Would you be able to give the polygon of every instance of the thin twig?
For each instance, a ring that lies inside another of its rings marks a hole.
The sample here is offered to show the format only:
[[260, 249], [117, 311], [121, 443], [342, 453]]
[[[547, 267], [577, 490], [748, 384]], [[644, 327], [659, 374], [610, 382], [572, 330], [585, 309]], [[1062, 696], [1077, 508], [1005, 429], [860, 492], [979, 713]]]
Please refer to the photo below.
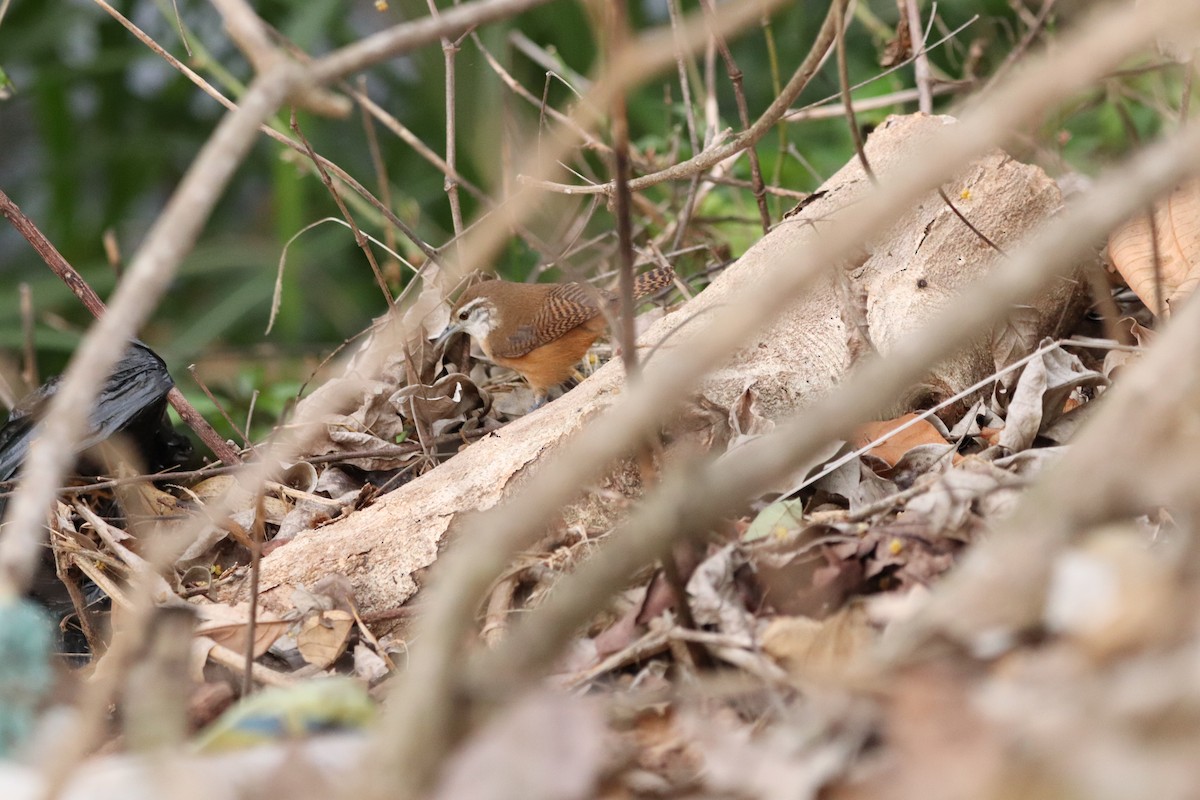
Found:
[[[828, 103], [836, 103], [840, 109], [841, 92], [840, 91], [814, 101], [808, 105], [787, 113], [783, 118], [787, 121], [804, 118], [806, 113], [818, 107]], [[907, 59], [887, 69], [875, 73], [870, 77], [851, 86], [852, 91], [857, 90], [877, 82], [896, 72], [900, 71], [915, 59], [915, 53]], [[924, 50], [928, 52], [953, 38], [979, 20], [979, 16], [975, 15], [948, 33]], [[970, 86], [972, 82], [958, 82], [955, 86]], [[939, 91], [936, 86], [933, 91]], [[831, 116], [840, 116], [840, 114], [835, 114]], [[863, 107], [860, 103], [859, 108]]]
[[[456, 237], [460, 236], [464, 228], [461, 204], [457, 184], [449, 175], [457, 171], [456, 59], [461, 40], [453, 41], [448, 37], [443, 36], [440, 41], [443, 55], [445, 90], [445, 139], [446, 163], [449, 168], [444, 182], [444, 187], [450, 207], [453, 230]], [[431, 18], [438, 18], [439, 12], [434, 0], [427, 0]]]
[[[636, 192], [665, 182], [687, 179], [696, 174], [702, 173], [731, 156], [740, 153], [760, 140], [782, 117], [795, 98], [808, 84], [836, 38], [835, 7], [844, 10], [849, 0], [832, 0], [830, 11], [822, 25], [812, 49], [790, 79], [783, 92], [755, 122], [752, 126], [725, 144], [711, 148], [685, 161], [654, 173], [638, 177], [630, 181], [630, 190]], [[543, 183], [564, 194], [610, 194], [614, 188], [610, 183], [588, 186]]]
[[195, 365], [193, 364], [188, 366], [188, 371], [197, 385], [214, 406], [237, 436], [242, 440], [244, 447], [251, 448], [252, 446], [249, 439], [246, 434], [230, 416], [223, 406], [200, 377]]
[[1005, 251], [984, 233], [977, 228], [958, 208], [952, 201], [943, 188], [939, 187], [937, 191], [942, 200], [960, 221], [965, 225], [981, 240], [991, 248], [1001, 255], [1005, 255]]
[[846, 21], [841, 7], [835, 4], [837, 20], [836, 57], [844, 110], [857, 157], [864, 172], [872, 183], [878, 183], [865, 151], [861, 130], [858, 126], [850, 93], [846, 49]]
[[[94, 290], [57, 250], [51, 242], [4, 192], [0, 190], [0, 212], [33, 247], [46, 264], [68, 287], [90, 313], [97, 319], [101, 318], [105, 310], [104, 304]], [[241, 463], [235, 450], [225, 443], [210, 425], [175, 387], [168, 394], [168, 400], [184, 421], [222, 462], [229, 464]]]
[[357, 244], [363, 252], [371, 268], [377, 284], [389, 308], [394, 304], [394, 298], [367, 239], [350, 213], [340, 195], [334, 188], [332, 180], [320, 159], [316, 155], [298, 123], [294, 108], [291, 115], [291, 128], [303, 146], [306, 153], [318, 171], [321, 180], [335, 202], [354, 235]]
[[[917, 89], [903, 89], [887, 94], [854, 101], [853, 108], [856, 114], [861, 112], [881, 109], [913, 102], [918, 99]], [[789, 112], [783, 119], [787, 122], [800, 122], [841, 117], [846, 114], [846, 107], [844, 102], [840, 100], [834, 104], [814, 106]], [[971, 84], [963, 82], [956, 83], [937, 83], [930, 89], [935, 97], [965, 91], [971, 88]]]
[[[388, 207], [392, 207], [391, 188], [386, 163], [383, 157], [377, 132], [370, 113], [364, 104], [360, 103], [361, 121], [375, 175], [378, 195], [381, 202]], [[387, 279], [398, 283], [401, 278], [399, 262], [394, 257], [387, 264], [384, 274]], [[383, 231], [386, 248], [391, 251], [397, 251], [397, 240], [394, 228], [388, 227]], [[360, 75], [357, 82], [358, 92], [364, 97], [367, 93], [367, 85], [365, 76]]]
[[[295, 686], [297, 679], [289, 674], [279, 672], [256, 662], [252, 662], [252, 676], [255, 682], [265, 686], [282, 687]], [[235, 672], [243, 667], [245, 663], [245, 654], [219, 644], [210, 647], [207, 654], [210, 660]]]
[[1151, 203], [1147, 207], [1144, 213], [1147, 222], [1151, 252], [1151, 263], [1154, 281], [1153, 312], [1158, 319], [1163, 319], [1167, 310], [1164, 295], [1164, 283], [1163, 278], [1161, 244], [1159, 238], [1159, 229], [1155, 205]]
[[[690, 152], [695, 154], [700, 152], [701, 147], [695, 115], [695, 109], [688, 69], [687, 52], [678, 33], [682, 17], [679, 0], [668, 0], [667, 4], [675, 49], [677, 70], [685, 116]], [[679, 249], [687, 232], [696, 203], [696, 196], [700, 181], [700, 175], [696, 174], [690, 179], [687, 193], [674, 224], [675, 228], [670, 249]]]
[[265, 532], [265, 493], [262, 487], [256, 492], [255, 509], [255, 516], [250, 533], [250, 579], [248, 612], [246, 624], [246, 647], [241, 692], [242, 697], [248, 697], [253, 687], [254, 648], [257, 619], [261, 566], [262, 546], [266, 539]]
[[[767, 56], [771, 80], [771, 90], [773, 95], [779, 95], [782, 90], [782, 83], [779, 56], [774, 34], [774, 30], [769, 16], [764, 14], [760, 25], [767, 50]], [[775, 161], [775, 166], [770, 184], [777, 185], [781, 182], [787, 149], [787, 129], [781, 117], [780, 124], [776, 125], [778, 136], [778, 144]], [[776, 203], [776, 212], [780, 212], [780, 204]]]
[[904, 0], [904, 8], [911, 46], [915, 55], [914, 64], [914, 78], [919, 95], [918, 108], [922, 113], [931, 114], [933, 110], [931, 85], [932, 79], [929, 60], [924, 48], [925, 40], [925, 34], [921, 21], [917, 0]]
[[[619, 337], [622, 359], [628, 380], [637, 381], [639, 366], [635, 343], [635, 314], [633, 249], [632, 236], [629, 150], [630, 146], [626, 101], [624, 93], [613, 93], [610, 110], [614, 152], [613, 157], [614, 210], [618, 237], [618, 258], [620, 313]], [[613, 0], [605, 5], [608, 20], [606, 41], [609, 57], [623, 49], [628, 35], [628, 24], [626, 0]]]
[[31, 286], [24, 281], [19, 284], [19, 301], [22, 326], [22, 340], [23, 346], [21, 378], [25, 385], [27, 391], [31, 391], [39, 385], [35, 337], [35, 327], [34, 310]]
[[[74, 562], [73, 556], [57, 541], [52, 541], [53, 554], [55, 561], [56, 575], [67, 591], [72, 603], [80, 629], [91, 653], [94, 657], [104, 654], [107, 644], [95, 629], [93, 622], [93, 615], [89, 609], [78, 582], [69, 574]], [[60, 541], [67, 541], [65, 537]]]
[[[750, 125], [749, 114], [744, 89], [744, 74], [734, 59], [724, 36], [714, 30], [713, 39], [725, 65], [727, 74], [733, 89], [740, 123], [743, 129], [748, 129]], [[760, 163], [754, 143], [745, 148], [750, 164], [754, 198], [759, 211], [763, 234], [770, 230], [771, 224], [770, 214], [767, 206]], [[711, 15], [715, 10], [714, 0], [702, 0], [701, 6]]]

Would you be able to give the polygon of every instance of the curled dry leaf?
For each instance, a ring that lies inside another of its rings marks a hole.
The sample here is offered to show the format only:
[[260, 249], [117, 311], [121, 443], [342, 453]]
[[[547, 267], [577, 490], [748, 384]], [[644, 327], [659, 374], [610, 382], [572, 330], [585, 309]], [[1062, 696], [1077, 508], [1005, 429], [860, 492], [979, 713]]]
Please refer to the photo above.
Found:
[[[998, 371], [1010, 366], [1033, 351], [1040, 337], [1040, 323], [1037, 309], [1026, 305], [1015, 307], [1002, 322], [993, 329], [991, 343], [991, 347], [995, 368]], [[997, 389], [1003, 390], [1004, 397], [1013, 388], [1019, 376], [1019, 372], [1008, 372], [998, 378]]]
[[321, 669], [327, 669], [345, 652], [354, 623], [353, 615], [345, 611], [334, 609], [312, 614], [304, 620], [296, 637], [298, 651], [308, 663]]
[[[215, 642], [238, 652], [245, 652], [249, 614], [249, 603], [241, 603], [234, 606], [206, 603], [195, 606], [199, 620], [194, 632], [197, 637], [207, 637]], [[265, 653], [276, 639], [286, 633], [290, 623], [269, 612], [259, 609], [254, 632], [253, 653], [255, 659]]]
[[1006, 424], [999, 434], [998, 444], [1012, 452], [1018, 452], [1031, 447], [1042, 424], [1043, 416], [1043, 406], [1042, 399], [1047, 387], [1047, 378], [1045, 366], [1041, 358], [1032, 360], [1025, 366], [1007, 409]]
[[430, 385], [411, 385], [401, 388], [392, 395], [389, 401], [399, 415], [406, 420], [415, 420], [438, 436], [451, 426], [461, 423], [465, 415], [485, 414], [491, 402], [488, 394], [479, 389], [467, 375], [455, 372], [445, 376]]
[[[1054, 348], [1028, 363], [1023, 370], [1008, 406], [1005, 426], [999, 433], [997, 443], [1014, 452], [1019, 452], [1032, 446], [1035, 439], [1060, 422], [1068, 412], [1075, 413], [1084, 408], [1071, 398], [1078, 390], [1105, 386], [1109, 382], [1102, 374], [1087, 368], [1077, 356], [1060, 348]], [[1066, 431], [1060, 430], [1055, 435], [1056, 442], [1064, 437]], [[1042, 345], [1048, 344], [1050, 340], [1043, 340]]]
[[879, 475], [877, 469], [886, 469], [884, 463], [869, 456], [863, 456], [847, 462], [811, 485], [821, 497], [837, 502], [839, 497], [848, 505], [851, 512], [857, 512], [864, 506], [872, 504], [899, 491], [899, 488], [893, 480]]
[[745, 607], [734, 577], [735, 571], [745, 563], [745, 556], [731, 544], [720, 549], [697, 567], [686, 583], [691, 609], [697, 623], [703, 625], [714, 625], [720, 632], [748, 646], [753, 642], [754, 617]]
[[[1147, 307], [1157, 314], [1161, 311], [1168, 315], [1200, 284], [1200, 182], [1191, 182], [1181, 186], [1153, 206], [1153, 216], [1147, 212], [1137, 214], [1114, 231], [1109, 237], [1108, 252], [1112, 264]], [[1157, 248], [1158, 270], [1154, 263]]]
[[312, 493], [317, 486], [319, 479], [318, 471], [312, 464], [306, 461], [300, 461], [287, 466], [280, 477], [280, 483], [292, 489], [306, 493]]
[[[236, 522], [246, 528], [251, 527], [256, 507], [255, 495], [241, 486], [239, 478], [233, 475], [219, 475], [204, 480], [192, 487], [189, 492], [201, 503], [221, 502], [228, 492], [231, 503], [229, 509]], [[291, 508], [287, 502], [272, 495], [268, 495], [262, 499], [267, 523], [278, 524]]]
[[[1139, 360], [1142, 354], [1140, 350], [1114, 349], [1106, 353], [1102, 370], [1105, 377], [1111, 380], [1117, 371]], [[1138, 348], [1143, 348], [1149, 345], [1155, 338], [1155, 331], [1142, 325], [1133, 318], [1123, 318], [1116, 323], [1120, 327], [1128, 328], [1129, 333]]]
[[420, 330], [426, 339], [434, 339], [448, 326], [451, 311], [450, 304], [446, 301], [447, 291], [440, 269], [433, 263], [426, 263], [422, 268], [423, 288], [417, 298], [403, 313], [404, 330]]
[[373, 685], [384, 678], [389, 673], [389, 667], [382, 657], [364, 643], [360, 642], [355, 647], [353, 653], [353, 675]]
[[[946, 439], [934, 424], [924, 419], [914, 422], [918, 415], [913, 412], [894, 419], [864, 423], [856, 429], [849, 442], [853, 448], [858, 449], [884, 436], [888, 436], [887, 440], [868, 450], [868, 454], [882, 461], [888, 467], [894, 467], [907, 452], [917, 446], [930, 444], [947, 445]], [[902, 430], [896, 430], [911, 422], [913, 423]]]
[[752, 384], [747, 386], [728, 411], [728, 424], [734, 436], [727, 449], [732, 450], [747, 440], [771, 432], [775, 427], [774, 421], [764, 416], [761, 412], [754, 389]]

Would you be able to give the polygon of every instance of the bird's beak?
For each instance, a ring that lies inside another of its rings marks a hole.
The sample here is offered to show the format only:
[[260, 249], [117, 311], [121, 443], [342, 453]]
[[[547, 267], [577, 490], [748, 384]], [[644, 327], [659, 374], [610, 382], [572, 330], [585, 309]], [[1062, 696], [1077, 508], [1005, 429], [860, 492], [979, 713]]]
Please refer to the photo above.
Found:
[[441, 333], [433, 343], [435, 348], [439, 347], [445, 344], [448, 339], [453, 335], [464, 330], [460, 322], [453, 322], [447, 326], [445, 330]]

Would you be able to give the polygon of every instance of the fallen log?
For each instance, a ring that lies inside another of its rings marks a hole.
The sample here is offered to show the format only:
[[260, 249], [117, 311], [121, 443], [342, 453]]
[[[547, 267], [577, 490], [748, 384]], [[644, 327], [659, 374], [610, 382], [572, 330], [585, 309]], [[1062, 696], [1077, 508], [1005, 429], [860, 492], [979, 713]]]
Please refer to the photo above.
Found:
[[[827, 274], [700, 385], [699, 393], [710, 403], [727, 408], [749, 388], [757, 395], [760, 412], [770, 419], [787, 416], [828, 394], [867, 348], [886, 353], [891, 345], [954, 301], [961, 289], [1001, 263], [1001, 251], [1052, 216], [1063, 205], [1060, 191], [1044, 172], [996, 150], [970, 165], [952, 182], [908, 209], [892, 227], [863, 245], [857, 257], [829, 267]], [[295, 584], [310, 584], [332, 572], [349, 577], [361, 607], [368, 613], [398, 608], [419, 590], [421, 572], [435, 561], [453, 522], [463, 514], [495, 506], [590, 419], [610, 405], [623, 384], [622, 366], [616, 359], [559, 399], [470, 446], [447, 462], [344, 520], [300, 535], [262, 560], [261, 599], [269, 608], [284, 608]], [[818, 239], [832, 219], [850, 213], [873, 185], [858, 159], [853, 159], [697, 296], [653, 325], [639, 341], [648, 373], [675, 349], [687, 347], [689, 338], [746, 283], [762, 280], [769, 270], [786, 269], [788, 256]], [[952, 395], [989, 375], [995, 367], [990, 339], [964, 342], [957, 355], [937, 366], [923, 383], [895, 402], [897, 413]], [[884, 180], [917, 141], [954, 122], [952, 118], [917, 115], [889, 119], [870, 136], [865, 152], [875, 174]], [[1070, 326], [1082, 308], [1081, 281], [1060, 282], [1032, 302], [1022, 315], [1025, 335], [1035, 340]], [[631, 496], [640, 490], [634, 477], [617, 468], [603, 488]], [[601, 514], [614, 512], [593, 498], [581, 504]], [[244, 585], [225, 590], [228, 597], [246, 594]]]

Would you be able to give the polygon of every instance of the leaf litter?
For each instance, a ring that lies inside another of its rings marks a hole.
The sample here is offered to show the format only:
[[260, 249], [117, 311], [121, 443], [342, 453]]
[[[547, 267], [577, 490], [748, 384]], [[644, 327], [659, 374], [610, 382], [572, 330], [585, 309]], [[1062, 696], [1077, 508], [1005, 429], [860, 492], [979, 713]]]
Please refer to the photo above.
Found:
[[[648, 569], [578, 637], [549, 683], [480, 728], [448, 763], [434, 797], [911, 797], [1004, 796], [1016, 785], [1031, 793], [1124, 798], [1151, 784], [1184, 798], [1200, 776], [1170, 738], [1194, 733], [1200, 710], [1193, 632], [1175, 610], [1195, 589], [1177, 529], [1166, 513], [1104, 528], [1053, 558], [1043, 620], [1036, 634], [983, 658], [944, 644], [882, 671], [873, 654], [892, 628], [918, 615], [943, 575], [1006, 514], [1031, 480], [1069, 446], [1072, 433], [1137, 350], [1109, 349], [1106, 358], [1029, 338], [1018, 317], [992, 341], [998, 370], [1021, 362], [956, 418], [913, 414], [867, 424], [760, 496], [702, 543], [673, 554], [674, 579], [661, 566]], [[266, 533], [269, 548], [371, 502], [373, 495], [424, 473], [466, 444], [501, 427], [525, 399], [492, 368], [473, 365], [464, 342], [437, 352], [420, 336], [384, 367], [380, 381], [356, 381], [346, 413], [328, 419], [325, 439], [261, 500], [248, 494], [212, 517], [170, 564], [157, 589], [196, 610], [190, 712], [194, 728], [209, 722], [233, 701], [236, 662], [213, 657], [223, 648], [240, 657], [251, 637], [253, 657], [278, 676], [350, 675], [381, 692], [406, 658], [405, 617], [363, 618], [348, 580], [335, 574], [309, 588], [296, 586], [286, 612], [230, 606], [208, 600], [217, 584], [245, 577], [255, 529]], [[155, 517], [159, 532], [170, 532], [174, 512], [204, 507], [240, 490], [231, 479], [213, 477], [121, 494], [85, 490], [53, 515], [53, 553], [72, 599], [70, 620], [98, 653], [109, 622], [88, 595], [123, 609], [132, 605], [123, 588], [146, 565], [136, 535], [138, 513]], [[480, 633], [491, 645], [503, 637], [507, 618], [537, 606], [608, 531], [563, 524], [495, 586]], [[773, 430], [749, 385], [728, 409], [697, 400], [669, 435], [714, 451], [732, 451]], [[1127, 328], [1140, 344], [1151, 332], [1134, 321]]]

